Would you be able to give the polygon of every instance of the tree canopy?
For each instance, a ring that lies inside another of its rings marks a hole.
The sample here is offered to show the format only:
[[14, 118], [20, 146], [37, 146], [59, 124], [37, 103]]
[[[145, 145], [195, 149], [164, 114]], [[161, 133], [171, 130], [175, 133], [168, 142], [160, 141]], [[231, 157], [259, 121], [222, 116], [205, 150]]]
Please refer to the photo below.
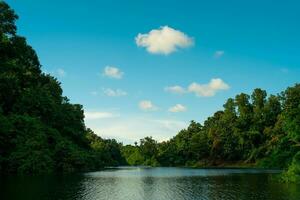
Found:
[[[285, 176], [285, 180], [299, 178], [299, 169], [300, 135], [300, 83], [288, 88], [279, 95], [267, 95], [267, 92], [259, 88], [255, 89], [251, 95], [240, 93], [234, 98], [229, 98], [224, 105], [224, 109], [216, 112], [210, 117], [204, 121], [203, 125], [194, 121], [185, 129], [180, 131], [176, 136], [169, 140], [159, 143], [148, 137], [141, 140], [140, 145], [132, 146], [128, 145], [123, 147], [122, 152], [129, 164], [134, 165], [189, 166], [198, 166], [198, 167], [235, 165], [238, 166], [254, 166], [270, 168], [280, 168], [287, 169]], [[147, 141], [148, 145], [144, 145]]]
[[54, 77], [42, 72], [40, 63], [35, 51], [27, 42], [25, 38], [18, 35], [15, 21], [19, 18], [5, 2], [0, 1], [0, 173], [27, 173], [64, 172], [94, 170], [107, 166], [131, 165], [172, 166], [198, 166], [198, 167], [239, 163], [239, 165], [249, 164], [262, 167], [286, 169], [284, 180], [300, 181], [300, 84], [296, 84], [277, 95], [268, 95], [266, 91], [259, 88], [255, 89], [252, 94], [241, 93], [226, 101], [223, 109], [216, 112], [201, 124], [192, 120], [188, 127], [182, 130], [168, 141], [158, 142], [151, 137], [146, 137], [140, 140], [139, 144], [125, 146], [113, 139], [104, 139], [98, 136], [84, 125], [84, 113], [82, 105], [70, 103], [69, 99], [62, 95], [62, 89], [58, 80]]
[[17, 35], [17, 30], [15, 22], [18, 17], [10, 7], [5, 2], [1, 1], [0, 4], [0, 115], [0, 168], [1, 172], [19, 173], [39, 173], [55, 171], [64, 172], [73, 171], [98, 169], [106, 165], [119, 165], [123, 162], [120, 150], [120, 144], [114, 140], [105, 140], [94, 134], [91, 130], [86, 128], [84, 122], [84, 114], [82, 106], [78, 104], [71, 104], [67, 97], [62, 96], [62, 89], [57, 79], [49, 75], [42, 72], [38, 57], [32, 47], [28, 45], [25, 38]]

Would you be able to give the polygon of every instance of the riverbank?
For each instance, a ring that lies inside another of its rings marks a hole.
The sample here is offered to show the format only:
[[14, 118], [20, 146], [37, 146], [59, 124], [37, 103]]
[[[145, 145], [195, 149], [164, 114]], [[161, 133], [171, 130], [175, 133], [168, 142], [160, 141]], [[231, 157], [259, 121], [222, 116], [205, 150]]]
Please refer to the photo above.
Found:
[[258, 167], [257, 163], [247, 163], [243, 161], [233, 161], [215, 160], [200, 160], [192, 165], [191, 167], [200, 168], [265, 168], [263, 167]]

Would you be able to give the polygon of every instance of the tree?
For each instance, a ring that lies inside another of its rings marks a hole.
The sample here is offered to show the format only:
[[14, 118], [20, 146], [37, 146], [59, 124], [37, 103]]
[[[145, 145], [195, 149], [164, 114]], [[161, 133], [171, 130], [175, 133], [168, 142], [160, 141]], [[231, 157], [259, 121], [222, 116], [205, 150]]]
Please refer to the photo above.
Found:
[[77, 104], [71, 104], [67, 97], [62, 96], [62, 89], [57, 79], [49, 75], [42, 73], [40, 63], [37, 55], [33, 48], [27, 43], [25, 38], [17, 35], [17, 28], [15, 24], [17, 17], [14, 12], [5, 2], [1, 1], [0, 6], [0, 109], [0, 168], [1, 172], [28, 173], [37, 173], [69, 171], [81, 171], [101, 168], [105, 165], [118, 165], [122, 163], [123, 159], [120, 152], [121, 145], [114, 140], [104, 140], [93, 133], [85, 127], [83, 106]]
[[140, 140], [140, 149], [143, 155], [145, 155], [146, 159], [151, 158], [153, 156], [157, 155], [157, 141], [156, 141], [151, 137], [146, 137]]
[[266, 98], [267, 94], [265, 90], [262, 90], [258, 88], [256, 88], [253, 92], [251, 96], [252, 100], [253, 108], [253, 120], [251, 129], [259, 132], [262, 133], [264, 128], [265, 123], [263, 115], [264, 111], [265, 104], [266, 102]]
[[293, 87], [289, 87], [283, 94], [284, 103], [283, 104], [283, 112], [284, 124], [284, 128], [288, 135], [291, 141], [296, 145], [300, 145], [300, 84], [297, 84]]
[[16, 27], [15, 22], [18, 17], [14, 12], [9, 6], [8, 4], [7, 4], [3, 1], [1, 1], [0, 4], [0, 14], [1, 12], [0, 19], [0, 34], [13, 35], [16, 33]]

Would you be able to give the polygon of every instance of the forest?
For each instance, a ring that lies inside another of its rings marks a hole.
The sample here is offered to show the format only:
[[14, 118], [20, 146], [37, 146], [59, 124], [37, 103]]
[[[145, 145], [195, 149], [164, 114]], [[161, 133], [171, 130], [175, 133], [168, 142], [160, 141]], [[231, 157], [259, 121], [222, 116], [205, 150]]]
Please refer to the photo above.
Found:
[[231, 166], [238, 167], [256, 167], [285, 169], [281, 180], [288, 181], [300, 181], [300, 84], [296, 84], [277, 95], [270, 95], [264, 90], [257, 88], [250, 94], [241, 93], [223, 103], [224, 108], [205, 120], [203, 124], [191, 120], [189, 126], [167, 141], [159, 142], [150, 137], [146, 137], [132, 145], [124, 145], [113, 139], [103, 139], [85, 126], [83, 106], [76, 104], [72, 104], [67, 97], [63, 96], [60, 82], [54, 77], [43, 72], [37, 55], [33, 48], [27, 43], [25, 38], [17, 34], [17, 28], [15, 23], [18, 17], [14, 12], [5, 2], [1, 1], [0, 6], [0, 173], [38, 174], [42, 173], [86, 171], [99, 170], [106, 166], [134, 165], [161, 166], [210, 167], [214, 166], [221, 167]]
[[300, 167], [300, 84], [288, 88], [279, 95], [267, 95], [266, 91], [259, 89], [255, 89], [251, 95], [242, 93], [235, 96], [235, 98], [229, 98], [223, 106], [225, 108], [214, 113], [214, 115], [205, 120], [203, 125], [194, 121], [185, 129], [180, 131], [177, 135], [168, 141], [159, 143], [151, 137], [142, 138], [139, 144], [123, 146], [122, 153], [128, 164], [133, 165], [170, 166], [209, 167], [215, 166], [218, 167], [254, 167], [286, 169], [282, 179], [287, 180], [299, 181]]
[[37, 173], [82, 171], [93, 170], [101, 168], [105, 165], [113, 166], [122, 164], [123, 160], [120, 151], [120, 144], [115, 140], [105, 140], [99, 137], [89, 129], [85, 127], [84, 120], [84, 114], [82, 106], [77, 104], [71, 104], [67, 97], [62, 96], [62, 89], [57, 79], [41, 71], [41, 65], [35, 52], [30, 45], [28, 45], [25, 38], [16, 34], [16, 27], [15, 22], [18, 17], [10, 7], [5, 2], [1, 1], [0, 4], [0, 115], [0, 170], [4, 173], [26, 173], [33, 174]]

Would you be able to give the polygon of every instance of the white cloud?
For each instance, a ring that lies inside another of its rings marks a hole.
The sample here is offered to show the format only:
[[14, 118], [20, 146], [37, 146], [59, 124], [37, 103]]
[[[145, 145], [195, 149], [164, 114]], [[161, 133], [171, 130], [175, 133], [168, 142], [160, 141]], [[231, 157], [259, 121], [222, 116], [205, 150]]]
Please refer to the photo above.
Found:
[[123, 142], [126, 144], [132, 144], [136, 141], [138, 142], [142, 138], [149, 136], [153, 136], [154, 139], [160, 141], [165, 141], [176, 135], [180, 131], [188, 126], [188, 122], [171, 119], [155, 119], [148, 117], [139, 115], [135, 116], [125, 116], [113, 119], [102, 120], [96, 121], [98, 120], [90, 120], [86, 122], [87, 127], [91, 128], [97, 134], [104, 138], [114, 138], [121, 142]]
[[157, 120], [149, 120], [150, 122], [154, 122], [159, 124], [163, 126], [161, 127], [166, 131], [170, 130], [175, 132], [176, 133], [171, 136], [175, 136], [178, 132], [178, 131], [183, 129], [187, 127], [187, 123], [182, 121], [166, 119], [161, 119]]
[[67, 76], [66, 75], [66, 72], [62, 69], [61, 68], [57, 70], [57, 72], [58, 76], [63, 77]]
[[111, 66], [106, 66], [104, 69], [103, 75], [111, 78], [117, 79], [121, 79], [123, 77], [124, 73], [122, 71], [121, 72], [119, 68]]
[[186, 90], [182, 87], [177, 85], [175, 86], [171, 86], [165, 87], [165, 91], [175, 94], [182, 94], [186, 93]]
[[184, 87], [176, 85], [177, 86], [173, 86], [165, 87], [165, 91], [176, 94], [193, 93], [194, 93], [198, 96], [209, 97], [213, 96], [220, 90], [227, 90], [230, 88], [228, 84], [223, 81], [222, 79], [218, 78], [212, 78], [209, 83], [205, 84], [199, 84], [195, 82], [191, 83], [186, 90]]
[[97, 112], [99, 111], [93, 112], [86, 111], [84, 112], [85, 118], [85, 120], [92, 120], [99, 119], [112, 118], [119, 117], [119, 114], [116, 114], [108, 112]]
[[139, 108], [144, 111], [152, 111], [157, 110], [157, 108], [151, 101], [147, 100], [144, 100], [139, 103]]
[[98, 92], [96, 91], [92, 91], [89, 93], [93, 96], [97, 96], [98, 94]]
[[215, 52], [214, 55], [215, 58], [219, 58], [223, 56], [225, 52], [223, 50], [219, 50]]
[[186, 107], [180, 104], [176, 104], [176, 105], [170, 108], [169, 107], [169, 111], [174, 113], [179, 112], [185, 112], [187, 110]]
[[66, 75], [66, 73], [64, 69], [60, 68], [59, 68], [55, 70], [53, 74], [61, 78], [65, 77]]
[[50, 71], [46, 70], [44, 70], [44, 73], [47, 74], [51, 74], [52, 76], [62, 78], [66, 76], [67, 74], [65, 70], [61, 68], [56, 68], [58, 69], [54, 69]]
[[115, 97], [126, 96], [127, 94], [128, 93], [120, 89], [118, 89], [114, 90], [110, 88], [105, 88], [107, 89], [103, 89], [104, 94], [111, 97]]
[[230, 88], [228, 84], [223, 81], [222, 79], [218, 78], [212, 78], [208, 84], [201, 84], [195, 83], [195, 82], [189, 85], [188, 90], [189, 92], [193, 92], [194, 93], [198, 96], [209, 97], [213, 96], [220, 90], [227, 90]]
[[144, 47], [146, 48], [148, 52], [158, 54], [164, 54], [166, 55], [171, 53], [175, 51], [179, 48], [186, 48], [192, 45], [193, 45], [193, 39], [188, 36], [184, 33], [180, 31], [167, 26], [163, 26], [158, 29], [154, 29], [149, 32], [150, 33], [143, 34], [139, 33], [136, 37], [135, 39], [137, 46]]

